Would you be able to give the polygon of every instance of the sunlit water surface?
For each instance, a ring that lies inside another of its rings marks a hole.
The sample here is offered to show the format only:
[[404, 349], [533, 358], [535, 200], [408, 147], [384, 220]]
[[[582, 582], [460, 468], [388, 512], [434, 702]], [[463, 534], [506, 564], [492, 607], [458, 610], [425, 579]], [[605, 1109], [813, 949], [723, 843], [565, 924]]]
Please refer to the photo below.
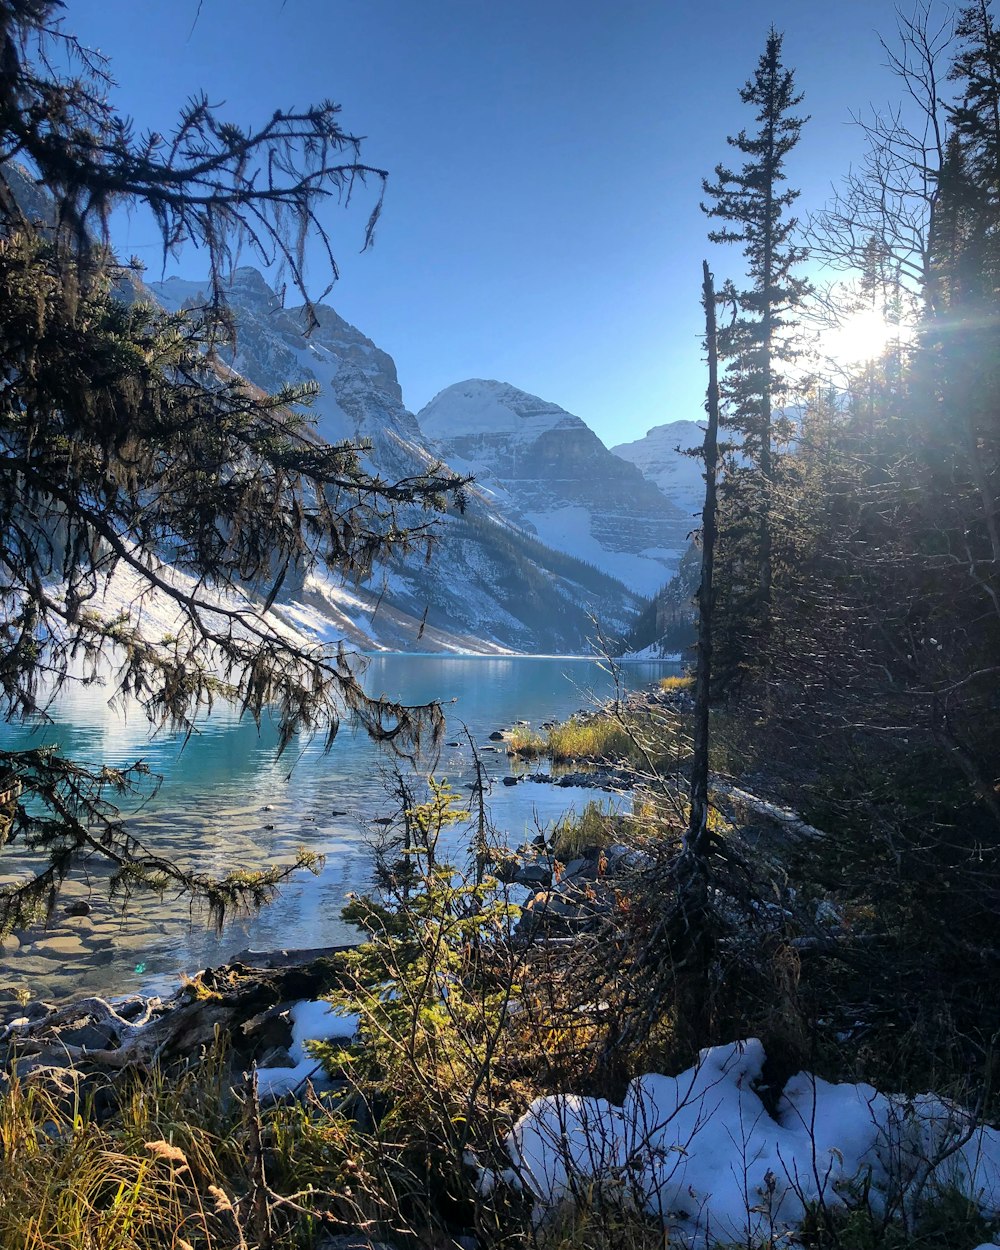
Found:
[[[64, 753], [86, 763], [124, 765], [142, 758], [163, 781], [152, 795], [126, 805], [129, 828], [150, 848], [214, 873], [292, 862], [299, 846], [323, 854], [326, 863], [317, 876], [302, 871], [283, 887], [277, 900], [254, 916], [232, 918], [219, 935], [181, 897], [136, 896], [126, 908], [107, 899], [105, 870], [95, 863], [68, 883], [47, 927], [16, 934], [2, 943], [2, 985], [24, 986], [40, 997], [171, 990], [181, 972], [221, 963], [238, 951], [312, 947], [354, 942], [358, 934], [339, 917], [346, 894], [371, 887], [373, 858], [370, 820], [393, 814], [391, 763], [362, 735], [345, 725], [328, 755], [317, 741], [297, 740], [279, 759], [274, 726], [240, 722], [229, 708], [217, 708], [189, 741], [167, 734], [152, 735], [140, 711], [124, 717], [106, 707], [107, 690], [76, 687], [60, 698], [52, 723], [33, 731], [23, 727], [0, 728], [5, 746], [59, 744]], [[605, 701], [616, 693], [612, 675], [597, 661], [552, 658], [385, 655], [372, 658], [365, 676], [366, 691], [417, 705], [437, 698], [446, 704], [447, 743], [436, 760], [424, 759], [413, 783], [432, 770], [459, 789], [469, 784], [471, 757], [466, 726], [495, 782], [490, 799], [493, 824], [513, 846], [573, 808], [579, 810], [595, 793], [531, 783], [503, 786], [499, 780], [510, 772], [506, 755], [488, 740], [491, 732], [523, 719], [535, 726]], [[619, 677], [624, 690], [646, 686], [678, 666], [652, 663], [624, 666]], [[89, 916], [67, 916], [66, 907], [82, 897], [92, 906]], [[453, 836], [457, 843], [466, 835], [459, 827]]]

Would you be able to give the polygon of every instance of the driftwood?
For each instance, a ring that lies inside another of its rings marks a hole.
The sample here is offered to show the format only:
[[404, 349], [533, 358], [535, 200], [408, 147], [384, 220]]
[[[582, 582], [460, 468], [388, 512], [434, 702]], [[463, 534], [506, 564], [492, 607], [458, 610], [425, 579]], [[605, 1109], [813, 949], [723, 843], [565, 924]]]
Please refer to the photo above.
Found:
[[229, 1035], [235, 1059], [246, 1064], [290, 1041], [290, 1026], [284, 1008], [301, 999], [315, 999], [339, 984], [338, 956], [349, 947], [331, 947], [299, 952], [251, 953], [256, 967], [239, 962], [197, 973], [169, 1001], [134, 996], [114, 1002], [94, 996], [32, 1016], [23, 1015], [9, 1021], [0, 1032], [0, 1063], [3, 1043], [7, 1045], [6, 1068], [11, 1069], [24, 1060], [44, 1055], [44, 1066], [85, 1065], [90, 1068], [114, 1070], [194, 1058], [223, 1031]]

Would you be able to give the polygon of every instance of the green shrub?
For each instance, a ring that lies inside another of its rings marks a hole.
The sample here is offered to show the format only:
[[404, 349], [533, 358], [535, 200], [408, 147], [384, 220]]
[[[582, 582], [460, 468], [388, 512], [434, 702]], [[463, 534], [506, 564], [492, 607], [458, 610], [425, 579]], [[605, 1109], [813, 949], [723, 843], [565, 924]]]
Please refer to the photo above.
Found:
[[460, 799], [445, 782], [430, 781], [430, 799], [407, 812], [413, 837], [407, 852], [414, 866], [404, 892], [352, 900], [343, 916], [364, 929], [368, 940], [346, 956], [344, 986], [329, 996], [332, 1004], [361, 1018], [359, 1041], [348, 1050], [328, 1043], [315, 1043], [314, 1052], [334, 1075], [346, 1076], [364, 1097], [376, 1096], [387, 1108], [379, 1132], [401, 1129], [402, 1135], [435, 1142], [445, 1153], [464, 1149], [473, 1120], [490, 1118], [479, 1097], [492, 1094], [491, 1066], [506, 1022], [506, 1010], [517, 989], [509, 934], [520, 913], [494, 877], [485, 874], [479, 883], [435, 857], [442, 831], [469, 818]]

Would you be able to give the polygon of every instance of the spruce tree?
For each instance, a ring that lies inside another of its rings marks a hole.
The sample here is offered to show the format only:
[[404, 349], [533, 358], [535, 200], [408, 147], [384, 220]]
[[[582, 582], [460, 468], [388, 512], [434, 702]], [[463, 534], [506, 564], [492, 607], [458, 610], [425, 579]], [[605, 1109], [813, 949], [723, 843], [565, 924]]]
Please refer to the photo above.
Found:
[[[959, 98], [949, 106], [950, 131], [937, 181], [936, 209], [929, 241], [929, 288], [921, 339], [923, 350], [918, 375], [927, 397], [924, 420], [933, 455], [926, 457], [928, 471], [935, 473], [957, 509], [954, 540], [966, 547], [967, 565], [977, 585], [993, 583], [1000, 568], [1000, 422], [997, 417], [1000, 287], [1000, 42], [989, 0], [978, 0], [960, 11], [955, 32], [956, 48], [948, 78], [958, 85]], [[980, 532], [986, 541], [978, 551], [973, 537]], [[1000, 618], [993, 590], [993, 614]]]
[[951, 111], [954, 130], [961, 138], [974, 179], [994, 213], [1000, 208], [1000, 33], [997, 29], [990, 0], [978, 0], [962, 9], [956, 27], [956, 36], [961, 46], [953, 61], [949, 77], [960, 84], [963, 100]]
[[781, 64], [782, 36], [771, 27], [757, 69], [740, 92], [741, 100], [756, 109], [754, 132], [742, 130], [727, 142], [746, 158], [738, 170], [719, 163], [713, 180], [703, 180], [703, 212], [724, 224], [708, 234], [711, 242], [743, 244], [748, 285], [726, 284], [720, 297], [733, 305], [734, 317], [719, 329], [720, 355], [728, 361], [722, 386], [725, 425], [736, 434], [740, 460], [729, 450], [722, 490], [724, 522], [721, 555], [724, 565], [720, 589], [728, 586], [730, 617], [720, 623], [730, 638], [728, 668], [738, 663], [732, 652], [741, 649], [740, 637], [767, 620], [773, 582], [775, 493], [777, 477], [775, 441], [788, 435], [787, 423], [776, 416], [789, 387], [782, 369], [795, 355], [789, 339], [794, 315], [807, 292], [807, 283], [794, 274], [807, 253], [794, 241], [798, 223], [788, 212], [799, 192], [786, 186], [785, 160], [798, 142], [806, 119], [794, 114], [803, 97], [795, 91], [793, 72]]

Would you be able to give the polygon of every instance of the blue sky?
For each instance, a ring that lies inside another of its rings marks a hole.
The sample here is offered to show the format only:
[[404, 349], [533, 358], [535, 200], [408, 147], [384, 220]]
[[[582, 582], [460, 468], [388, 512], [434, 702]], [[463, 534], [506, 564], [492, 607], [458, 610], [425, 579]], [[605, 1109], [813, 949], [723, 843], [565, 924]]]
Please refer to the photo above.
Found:
[[[742, 272], [738, 248], [710, 248], [699, 207], [700, 179], [730, 155], [724, 138], [753, 120], [737, 94], [761, 54], [769, 23], [785, 33], [784, 52], [812, 118], [789, 164], [790, 183], [801, 188], [800, 214], [819, 208], [863, 148], [851, 115], [899, 97], [875, 31], [893, 35], [896, 19], [892, 0], [772, 0], [771, 4], [719, 0], [202, 0], [142, 0], [70, 0], [65, 27], [110, 57], [119, 111], [130, 113], [142, 128], [168, 129], [184, 99], [203, 87], [225, 117], [247, 126], [280, 108], [331, 98], [342, 104], [344, 126], [365, 137], [364, 159], [391, 172], [375, 249], [359, 254], [368, 202], [331, 214], [330, 225], [343, 276], [328, 301], [395, 358], [407, 406], [416, 411], [441, 388], [469, 377], [498, 377], [581, 415], [609, 445], [639, 437], [654, 423], [700, 415], [704, 385], [699, 339], [701, 259], [708, 256], [719, 279]], [[161, 276], [158, 254], [140, 221], [118, 233], [119, 250], [148, 258], [152, 278]], [[167, 270], [196, 278], [204, 273], [203, 257], [191, 249]]]

